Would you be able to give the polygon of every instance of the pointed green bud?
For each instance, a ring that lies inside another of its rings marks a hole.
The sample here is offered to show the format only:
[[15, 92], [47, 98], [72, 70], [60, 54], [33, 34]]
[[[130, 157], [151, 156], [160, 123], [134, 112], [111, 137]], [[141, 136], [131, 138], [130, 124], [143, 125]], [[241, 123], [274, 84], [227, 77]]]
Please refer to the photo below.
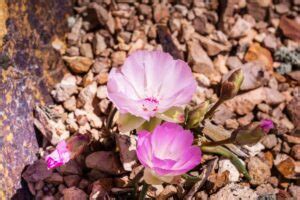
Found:
[[222, 84], [220, 94], [220, 99], [224, 100], [222, 101], [228, 100], [236, 96], [241, 86], [244, 79], [243, 73], [241, 69], [237, 69], [227, 76], [229, 77], [225, 79]]
[[206, 102], [201, 103], [198, 107], [188, 113], [187, 126], [189, 129], [192, 128], [196, 128], [204, 118], [204, 117], [208, 110], [210, 105], [209, 101], [204, 101]]
[[234, 144], [243, 145], [253, 145], [260, 141], [272, 128], [274, 128], [273, 122], [270, 120], [262, 120], [261, 122], [257, 122], [253, 123], [250, 125], [237, 130], [238, 131], [233, 132], [232, 138], [234, 139]]

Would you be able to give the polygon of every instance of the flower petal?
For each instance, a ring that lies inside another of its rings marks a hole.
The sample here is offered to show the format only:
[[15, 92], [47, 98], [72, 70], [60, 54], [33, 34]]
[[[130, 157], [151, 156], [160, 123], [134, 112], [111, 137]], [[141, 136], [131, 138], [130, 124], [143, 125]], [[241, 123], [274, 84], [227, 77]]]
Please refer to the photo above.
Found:
[[152, 161], [151, 163], [152, 157], [152, 152], [151, 137], [151, 133], [147, 131], [140, 131], [138, 134], [137, 152], [137, 156], [139, 160], [142, 164], [143, 166], [148, 167], [152, 167]]

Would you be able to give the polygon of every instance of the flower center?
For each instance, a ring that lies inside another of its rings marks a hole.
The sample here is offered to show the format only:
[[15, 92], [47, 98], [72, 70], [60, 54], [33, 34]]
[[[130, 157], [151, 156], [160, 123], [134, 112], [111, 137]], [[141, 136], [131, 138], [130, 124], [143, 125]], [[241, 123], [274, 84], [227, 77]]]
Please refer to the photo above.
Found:
[[153, 112], [157, 111], [159, 102], [156, 98], [152, 97], [148, 97], [148, 98], [143, 99], [142, 106], [144, 111], [146, 112], [151, 111], [149, 112]]

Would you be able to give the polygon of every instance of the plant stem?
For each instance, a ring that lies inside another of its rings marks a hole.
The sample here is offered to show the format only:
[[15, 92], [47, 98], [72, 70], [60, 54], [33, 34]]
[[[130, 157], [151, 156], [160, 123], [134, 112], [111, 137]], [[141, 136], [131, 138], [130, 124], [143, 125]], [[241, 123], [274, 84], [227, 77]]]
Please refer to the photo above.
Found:
[[241, 174], [242, 173], [248, 180], [252, 180], [251, 179], [250, 175], [249, 175], [247, 170], [243, 163], [241, 162], [237, 156], [225, 148], [221, 146], [212, 146], [214, 147], [208, 146], [201, 146], [201, 150], [204, 152], [208, 153], [212, 153], [220, 155], [225, 157], [229, 159], [235, 166]]
[[202, 145], [209, 146], [218, 146], [227, 144], [232, 143], [235, 141], [231, 138], [227, 138], [229, 139], [219, 140], [221, 141], [216, 141], [208, 142]]
[[110, 129], [112, 125], [113, 119], [117, 111], [117, 108], [113, 107], [110, 112], [108, 116], [106, 126], [107, 130], [109, 130]]
[[149, 186], [148, 184], [144, 182], [143, 184], [142, 191], [140, 193], [139, 200], [144, 200], [148, 190]]
[[224, 101], [220, 99], [219, 99], [205, 115], [202, 121], [203, 121], [208, 118], [209, 118], [213, 115], [215, 111]]

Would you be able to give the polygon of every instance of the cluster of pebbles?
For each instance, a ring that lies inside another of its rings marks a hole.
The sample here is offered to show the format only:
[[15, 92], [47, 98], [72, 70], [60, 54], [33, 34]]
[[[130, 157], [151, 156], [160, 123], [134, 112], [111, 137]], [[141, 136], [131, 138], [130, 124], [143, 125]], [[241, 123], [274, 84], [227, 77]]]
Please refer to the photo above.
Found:
[[[44, 137], [44, 143], [40, 153], [42, 158], [29, 166], [23, 174], [23, 178], [27, 181], [31, 193], [38, 199], [132, 199], [134, 182], [140, 175], [142, 168], [136, 158], [135, 151], [135, 136], [128, 134], [118, 134], [115, 126], [112, 134], [106, 130], [107, 118], [113, 106], [107, 97], [107, 82], [110, 69], [121, 66], [128, 55], [137, 50], [162, 50], [168, 52], [175, 58], [188, 62], [198, 83], [197, 91], [190, 106], [194, 106], [208, 99], [215, 102], [218, 98], [219, 86], [223, 76], [233, 69], [242, 68], [245, 78], [239, 95], [223, 104], [214, 115], [212, 122], [230, 131], [262, 119], [272, 119], [276, 125], [276, 130], [264, 137], [260, 143], [251, 147], [245, 147], [248, 151], [246, 157], [242, 158], [252, 178], [250, 182], [241, 176], [228, 159], [211, 155], [205, 155], [202, 164], [204, 169], [208, 162], [215, 161], [212, 170], [203, 186], [187, 184], [183, 181], [178, 185], [168, 185], [154, 186], [149, 189], [148, 196], [157, 199], [285, 199], [300, 197], [300, 86], [300, 48], [300, 0], [274, 0], [229, 0], [225, 1], [185, 0], [140, 0], [78, 0], [74, 5], [75, 15], [68, 18], [69, 32], [64, 40], [57, 38], [52, 41], [52, 45], [60, 54], [69, 71], [55, 87], [51, 93], [56, 104], [49, 106], [37, 106], [35, 110], [35, 125]], [[47, 170], [42, 157], [51, 152], [60, 140], [69, 138], [73, 133], [90, 134], [93, 140], [90, 146], [79, 156], [65, 165], [53, 170]], [[196, 176], [203, 170], [199, 168], [191, 173]]]

